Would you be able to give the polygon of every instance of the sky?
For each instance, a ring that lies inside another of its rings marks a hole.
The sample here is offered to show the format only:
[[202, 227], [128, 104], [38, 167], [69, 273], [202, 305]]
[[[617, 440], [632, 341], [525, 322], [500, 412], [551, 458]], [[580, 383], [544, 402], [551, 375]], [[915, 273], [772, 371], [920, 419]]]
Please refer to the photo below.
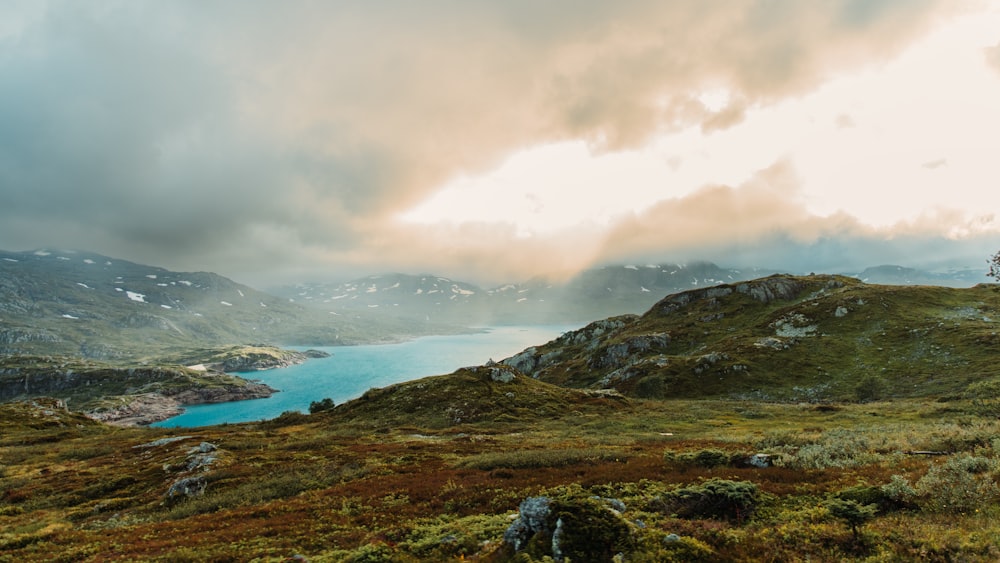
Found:
[[1000, 246], [1000, 2], [968, 0], [565, 0], [289, 1], [0, 0], [0, 250], [78, 249], [182, 271], [213, 271], [258, 287], [301, 281], [336, 281], [383, 272], [430, 273], [486, 284], [571, 276], [582, 269], [608, 264], [714, 261], [721, 266], [838, 272], [885, 264], [930, 268], [982, 268]]

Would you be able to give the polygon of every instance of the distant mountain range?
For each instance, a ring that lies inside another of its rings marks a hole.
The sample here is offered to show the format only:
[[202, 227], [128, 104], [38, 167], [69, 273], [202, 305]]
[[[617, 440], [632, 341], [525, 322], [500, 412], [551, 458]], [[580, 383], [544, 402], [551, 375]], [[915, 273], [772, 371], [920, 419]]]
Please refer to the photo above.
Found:
[[[213, 273], [172, 271], [82, 251], [37, 250], [24, 252], [0, 251], [0, 354], [24, 353], [74, 356], [111, 361], [167, 357], [193, 348], [258, 343], [316, 346], [400, 340], [426, 334], [456, 332], [468, 327], [495, 324], [573, 324], [628, 313], [642, 313], [667, 294], [758, 278], [775, 272], [768, 270], [723, 268], [711, 263], [609, 266], [585, 271], [564, 283], [552, 283], [537, 279], [484, 289], [474, 284], [433, 275], [392, 274], [371, 276], [345, 283], [302, 284], [280, 287], [267, 294]], [[870, 283], [968, 286], [986, 280], [982, 271], [960, 271], [938, 274], [895, 266], [879, 266], [854, 275]]]
[[[299, 284], [273, 288], [271, 292], [297, 303], [330, 312], [366, 317], [392, 316], [472, 325], [583, 322], [619, 314], [644, 312], [665, 295], [688, 290], [753, 279], [780, 272], [759, 268], [743, 269], [723, 268], [709, 262], [694, 262], [686, 264], [620, 265], [586, 270], [564, 283], [552, 283], [541, 280], [507, 284], [487, 289], [469, 283], [429, 274], [418, 275], [398, 274], [374, 275], [346, 282]], [[937, 285], [949, 287], [968, 287], [988, 280], [980, 270], [959, 270], [937, 273], [898, 266], [877, 266], [846, 275], [874, 284], [909, 285]]]
[[260, 342], [309, 345], [334, 345], [406, 338], [419, 334], [448, 330], [443, 327], [426, 328], [386, 319], [343, 319], [259, 291], [210, 272], [175, 272], [86, 252], [36, 250], [32, 252], [0, 252], [0, 352], [75, 356], [105, 360], [133, 360], [181, 352], [194, 348]]
[[587, 270], [565, 283], [553, 283], [537, 279], [485, 289], [474, 284], [433, 275], [390, 274], [370, 276], [344, 283], [299, 284], [274, 288], [271, 292], [297, 303], [340, 314], [348, 313], [372, 316], [387, 315], [474, 325], [583, 322], [611, 315], [644, 310], [666, 294], [689, 289], [754, 278], [770, 272], [721, 268], [708, 262], [633, 266], [613, 266]]

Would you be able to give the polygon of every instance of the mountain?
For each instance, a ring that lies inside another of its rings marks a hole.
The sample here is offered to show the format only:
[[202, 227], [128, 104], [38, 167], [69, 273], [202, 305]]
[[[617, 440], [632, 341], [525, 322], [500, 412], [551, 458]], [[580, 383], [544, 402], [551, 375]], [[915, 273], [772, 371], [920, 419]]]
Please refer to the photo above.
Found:
[[518, 324], [584, 322], [612, 315], [643, 311], [665, 294], [695, 287], [703, 287], [761, 276], [761, 270], [724, 269], [707, 262], [698, 262], [690, 264], [636, 265], [611, 266], [584, 271], [563, 284], [537, 279], [485, 289], [470, 283], [428, 274], [417, 275], [393, 274], [370, 276], [343, 283], [296, 284], [272, 289], [272, 293], [311, 307], [339, 314], [349, 313], [367, 318], [399, 317], [465, 324]]
[[945, 271], [929, 271], [895, 265], [882, 265], [868, 268], [859, 273], [852, 275], [868, 283], [890, 285], [936, 285], [948, 287], [969, 287], [987, 280], [983, 270], [965, 269], [952, 269]]
[[1000, 421], [1000, 379], [996, 366], [1000, 285], [963, 288], [871, 285], [846, 276], [780, 276], [683, 291], [666, 296], [643, 314], [606, 318], [508, 359], [369, 391], [354, 400], [308, 414], [288, 412], [273, 420], [187, 429], [113, 428], [70, 411], [62, 401], [43, 398], [0, 404], [0, 560], [23, 561], [566, 561], [819, 561], [876, 560], [997, 561], [1000, 533]]
[[0, 354], [33, 354], [66, 355], [105, 360], [135, 360], [194, 348], [263, 342], [308, 345], [330, 345], [380, 341], [448, 330], [387, 319], [357, 319], [339, 318], [251, 288], [211, 272], [177, 272], [86, 252], [38, 250], [31, 252], [0, 252]]
[[[748, 280], [779, 272], [763, 268], [725, 268], [709, 262], [692, 262], [683, 264], [617, 265], [585, 270], [568, 280], [559, 283], [538, 279], [483, 288], [471, 283], [429, 274], [412, 275], [399, 273], [369, 276], [345, 282], [303, 283], [272, 288], [271, 293], [287, 298], [295, 303], [334, 314], [350, 314], [353, 318], [370, 319], [402, 318], [417, 321], [433, 321], [469, 325], [512, 324], [555, 324], [584, 322], [627, 313], [641, 314], [666, 294]], [[842, 275], [857, 278], [870, 284], [893, 285], [935, 285], [949, 287], [969, 287], [987, 280], [983, 270], [957, 269], [937, 272], [891, 265], [884, 265]]]
[[804, 401], [846, 399], [865, 392], [862, 386], [897, 397], [954, 392], [968, 384], [996, 373], [997, 330], [1000, 325], [1000, 285], [983, 284], [970, 288], [948, 288], [937, 286], [890, 286], [866, 284], [852, 277], [823, 275], [803, 276], [778, 275], [760, 279], [691, 290], [667, 296], [642, 315], [625, 315], [598, 321], [546, 344], [528, 349], [502, 362], [542, 381], [577, 388], [610, 388], [638, 397], [717, 397]]

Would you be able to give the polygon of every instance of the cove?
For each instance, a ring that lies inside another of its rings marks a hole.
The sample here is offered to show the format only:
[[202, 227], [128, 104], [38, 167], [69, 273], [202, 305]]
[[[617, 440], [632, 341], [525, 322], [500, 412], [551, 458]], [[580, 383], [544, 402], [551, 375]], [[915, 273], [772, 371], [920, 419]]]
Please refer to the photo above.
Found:
[[312, 359], [300, 365], [240, 375], [261, 381], [280, 391], [268, 398], [233, 402], [188, 406], [182, 414], [150, 425], [156, 427], [192, 427], [273, 419], [286, 411], [308, 412], [309, 403], [328, 397], [338, 404], [358, 397], [370, 388], [386, 386], [427, 376], [453, 373], [457, 368], [484, 364], [491, 359], [499, 361], [532, 346], [543, 344], [578, 326], [541, 325], [489, 327], [478, 333], [470, 334], [423, 337], [402, 343], [317, 348], [332, 355], [327, 358]]

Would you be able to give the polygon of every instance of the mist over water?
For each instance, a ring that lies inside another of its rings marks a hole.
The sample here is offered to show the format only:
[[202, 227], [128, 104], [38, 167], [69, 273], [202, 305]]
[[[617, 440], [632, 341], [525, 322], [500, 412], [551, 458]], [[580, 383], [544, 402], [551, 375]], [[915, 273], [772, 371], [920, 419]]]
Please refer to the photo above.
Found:
[[182, 415], [151, 425], [157, 427], [191, 427], [272, 419], [287, 411], [308, 412], [309, 403], [330, 397], [338, 404], [358, 397], [369, 389], [434, 375], [448, 374], [462, 367], [485, 364], [490, 359], [498, 361], [532, 346], [541, 345], [578, 326], [559, 325], [489, 327], [483, 333], [442, 336], [431, 336], [394, 344], [315, 348], [332, 354], [329, 358], [314, 359], [292, 367], [242, 374], [248, 378], [257, 379], [281, 391], [268, 398], [235, 402], [189, 406]]

